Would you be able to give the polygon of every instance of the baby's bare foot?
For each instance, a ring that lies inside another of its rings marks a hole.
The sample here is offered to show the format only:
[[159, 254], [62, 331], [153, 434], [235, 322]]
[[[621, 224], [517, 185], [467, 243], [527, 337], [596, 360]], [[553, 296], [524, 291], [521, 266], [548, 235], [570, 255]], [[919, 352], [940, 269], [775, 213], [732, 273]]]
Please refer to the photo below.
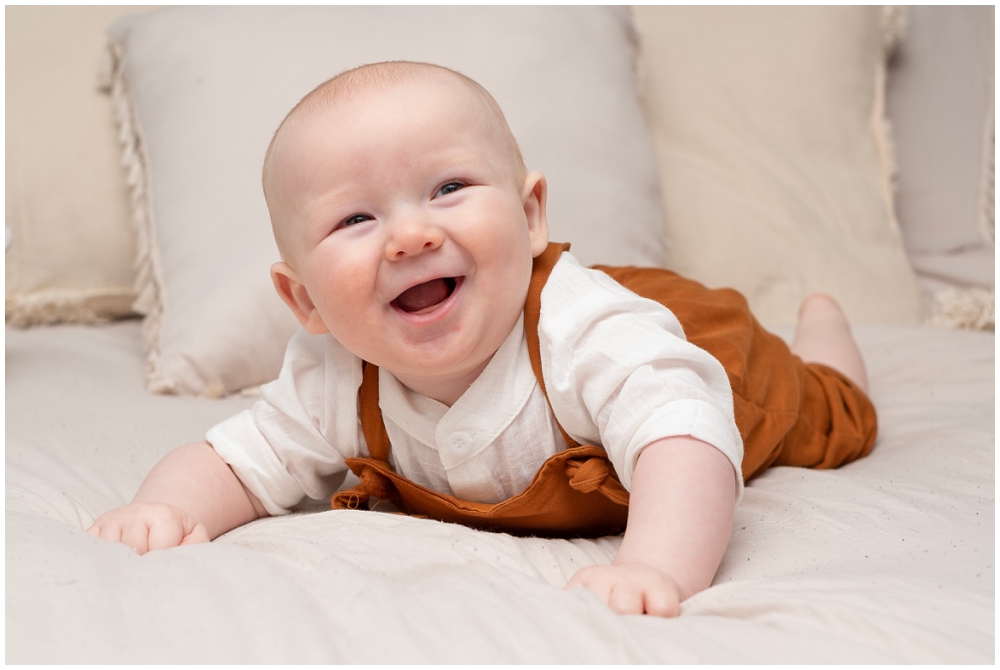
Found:
[[805, 361], [824, 364], [841, 372], [867, 393], [868, 387], [868, 380], [862, 357], [852, 334], [849, 321], [837, 301], [828, 295], [817, 293], [806, 297], [801, 306], [794, 339], [791, 347], [792, 351]]

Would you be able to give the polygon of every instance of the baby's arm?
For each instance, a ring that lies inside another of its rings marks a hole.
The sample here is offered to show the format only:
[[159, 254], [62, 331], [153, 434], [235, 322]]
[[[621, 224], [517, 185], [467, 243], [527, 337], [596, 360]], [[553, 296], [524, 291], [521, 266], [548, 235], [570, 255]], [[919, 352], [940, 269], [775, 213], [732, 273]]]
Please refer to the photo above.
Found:
[[171, 452], [154, 467], [142, 483], [131, 504], [109, 511], [97, 519], [87, 532], [95, 536], [127, 544], [143, 554], [150, 550], [208, 541], [238, 526], [268, 514], [258, 499], [244, 487], [227, 463], [220, 458], [207, 441], [183, 446]]
[[583, 568], [572, 577], [566, 588], [585, 587], [595, 592], [614, 610], [623, 614], [650, 614], [669, 617], [678, 615], [680, 602], [708, 587], [718, 569], [732, 530], [736, 491], [733, 465], [723, 453], [707, 443], [688, 436], [660, 439], [648, 445], [640, 454], [634, 470], [626, 534], [612, 565]]

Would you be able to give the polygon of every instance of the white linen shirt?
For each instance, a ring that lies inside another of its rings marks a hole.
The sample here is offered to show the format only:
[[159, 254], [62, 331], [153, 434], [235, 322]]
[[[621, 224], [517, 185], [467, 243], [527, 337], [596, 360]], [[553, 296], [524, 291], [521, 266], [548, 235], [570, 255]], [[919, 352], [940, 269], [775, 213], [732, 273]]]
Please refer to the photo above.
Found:
[[[450, 407], [405, 388], [389, 371], [379, 369], [379, 403], [392, 447], [389, 459], [398, 473], [423, 486], [467, 500], [490, 503], [501, 502], [525, 490], [545, 460], [567, 447], [557, 427], [556, 419], [576, 442], [604, 447], [625, 488], [629, 490], [636, 461], [643, 447], [663, 437], [690, 435], [718, 448], [733, 462], [737, 501], [742, 496], [742, 442], [734, 419], [732, 395], [726, 372], [713, 356], [686, 341], [681, 325], [668, 308], [630, 292], [602, 272], [584, 268], [569, 253], [562, 253], [542, 292], [539, 330], [540, 350], [548, 403], [531, 369], [522, 318], [469, 389]], [[362, 378], [362, 362], [330, 335], [313, 335], [301, 330], [290, 340], [279, 379], [261, 387], [261, 398], [253, 407], [210, 429], [206, 438], [271, 515], [286, 513], [304, 498], [328, 499], [345, 479], [347, 458], [369, 455], [358, 415], [358, 391]]]

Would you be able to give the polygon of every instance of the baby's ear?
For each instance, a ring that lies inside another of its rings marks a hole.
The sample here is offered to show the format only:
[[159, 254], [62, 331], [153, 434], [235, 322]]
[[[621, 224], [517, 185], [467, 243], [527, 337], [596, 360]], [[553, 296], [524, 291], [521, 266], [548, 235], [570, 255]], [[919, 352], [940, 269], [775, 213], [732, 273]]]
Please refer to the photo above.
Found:
[[275, 288], [281, 298], [291, 310], [304, 329], [313, 334], [325, 334], [329, 331], [315, 307], [305, 287], [300, 281], [294, 269], [285, 262], [279, 262], [272, 265], [270, 273]]
[[532, 256], [537, 257], [546, 249], [549, 242], [546, 211], [547, 189], [547, 183], [543, 174], [534, 170], [526, 176], [522, 193], [522, 200], [531, 243]]

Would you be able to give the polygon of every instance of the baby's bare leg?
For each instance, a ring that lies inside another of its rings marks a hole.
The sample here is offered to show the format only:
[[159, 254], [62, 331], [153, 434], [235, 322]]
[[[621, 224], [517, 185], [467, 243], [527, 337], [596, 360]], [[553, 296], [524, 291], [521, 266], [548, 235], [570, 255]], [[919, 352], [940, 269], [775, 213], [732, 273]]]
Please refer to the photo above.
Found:
[[805, 361], [820, 363], [833, 368], [845, 375], [867, 393], [868, 387], [868, 379], [861, 354], [853, 337], [848, 320], [837, 302], [830, 296], [818, 293], [808, 296], [802, 303], [791, 350]]

